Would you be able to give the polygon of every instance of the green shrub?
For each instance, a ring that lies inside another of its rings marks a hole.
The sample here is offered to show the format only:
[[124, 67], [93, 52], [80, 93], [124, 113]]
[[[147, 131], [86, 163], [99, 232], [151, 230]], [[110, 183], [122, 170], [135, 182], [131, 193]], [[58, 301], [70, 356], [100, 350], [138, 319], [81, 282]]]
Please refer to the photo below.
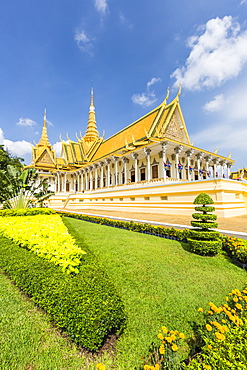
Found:
[[24, 209], [4, 209], [0, 210], [0, 216], [30, 216], [40, 214], [53, 214], [57, 212], [52, 209], [48, 208], [28, 208]]
[[245, 240], [233, 237], [224, 236], [222, 239], [222, 245], [223, 249], [227, 251], [231, 258], [235, 258], [239, 261], [244, 264], [247, 264], [247, 240]]
[[209, 214], [207, 212], [212, 212], [216, 209], [212, 206], [208, 206], [208, 204], [214, 204], [213, 199], [208, 195], [204, 193], [200, 193], [195, 199], [193, 203], [195, 204], [199, 204], [203, 205], [194, 209], [202, 213], [195, 213], [191, 216], [197, 221], [191, 221], [191, 225], [196, 229], [189, 232], [189, 236], [187, 240], [190, 246], [192, 252], [201, 255], [215, 256], [220, 250], [222, 245], [220, 237], [220, 234], [211, 230], [213, 228], [217, 228], [218, 224], [214, 221], [217, 219], [217, 215]]
[[221, 238], [221, 234], [218, 232], [213, 230], [209, 231], [199, 231], [196, 229], [194, 230], [188, 230], [187, 237], [188, 238], [190, 238], [198, 240], [216, 240]]
[[[123, 328], [125, 320], [123, 304], [114, 287], [94, 256], [88, 251], [81, 266], [79, 268], [79, 274], [74, 276], [65, 274], [56, 266], [28, 251], [18, 246], [5, 237], [0, 236], [0, 266], [10, 277], [37, 305], [45, 310], [56, 324], [69, 335], [74, 342], [88, 350], [95, 351], [100, 347], [108, 334], [114, 332]], [[85, 247], [78, 239], [77, 244], [85, 249]]]
[[200, 255], [207, 256], [213, 256], [220, 252], [222, 244], [220, 239], [216, 240], [197, 240], [188, 238], [188, 242], [190, 245], [190, 251]]
[[238, 370], [247, 368], [247, 354], [246, 350], [247, 346], [247, 325], [246, 320], [243, 326], [238, 326], [232, 329], [227, 335], [225, 340], [217, 343], [209, 340], [207, 340], [202, 352], [191, 361], [189, 365], [185, 366], [184, 369], [191, 370], [211, 370], [215, 369], [220, 370], [225, 370], [229, 369]]
[[[230, 369], [246, 369], [247, 357], [246, 347], [247, 345], [247, 295], [246, 297], [247, 290], [246, 288], [241, 291], [237, 289], [232, 290], [226, 297], [226, 303], [218, 306], [211, 302], [209, 304], [209, 311], [204, 314], [205, 322], [198, 331], [200, 346], [199, 352], [187, 366], [183, 365], [185, 369], [193, 370], [204, 369], [217, 369], [221, 370]], [[203, 312], [203, 308], [199, 308], [199, 311]]]

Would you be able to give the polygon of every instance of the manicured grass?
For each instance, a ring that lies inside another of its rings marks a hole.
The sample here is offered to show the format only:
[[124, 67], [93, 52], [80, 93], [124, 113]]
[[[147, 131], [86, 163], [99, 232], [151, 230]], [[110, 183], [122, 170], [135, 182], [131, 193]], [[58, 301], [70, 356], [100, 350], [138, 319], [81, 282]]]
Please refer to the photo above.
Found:
[[199, 307], [207, 308], [210, 301], [219, 304], [224, 302], [225, 295], [234, 288], [242, 288], [246, 281], [246, 272], [232, 264], [228, 257], [224, 255], [213, 257], [204, 257], [193, 254], [186, 250], [186, 245], [173, 241], [119, 229], [103, 226], [69, 218], [65, 218], [65, 222], [73, 234], [76, 233], [77, 237], [83, 238], [85, 245], [98, 257], [121, 296], [124, 303], [128, 319], [126, 328], [117, 345], [117, 360], [109, 359], [104, 364], [110, 363], [107, 369], [112, 369], [111, 360], [115, 364], [114, 369], [125, 369], [132, 370], [142, 362], [141, 358], [147, 354], [149, 345], [156, 339], [157, 332], [163, 324], [170, 329], [182, 331], [189, 337], [192, 333], [191, 326], [193, 322], [200, 322], [201, 316], [197, 311]]
[[48, 320], [47, 316], [40, 310], [35, 307], [33, 303], [29, 300], [8, 280], [6, 276], [0, 273], [0, 341], [1, 345], [0, 358], [0, 370], [65, 370], [69, 369], [74, 370], [86, 370], [88, 362], [85, 357], [80, 354], [76, 347], [59, 334], [57, 330], [52, 327]]

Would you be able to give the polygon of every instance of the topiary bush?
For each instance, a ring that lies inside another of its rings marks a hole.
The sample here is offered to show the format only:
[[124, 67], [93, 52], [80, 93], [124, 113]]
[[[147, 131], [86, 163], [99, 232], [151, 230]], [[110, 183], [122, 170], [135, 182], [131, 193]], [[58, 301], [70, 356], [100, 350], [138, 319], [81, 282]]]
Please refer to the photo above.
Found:
[[196, 229], [190, 231], [187, 240], [190, 246], [192, 252], [201, 255], [206, 255], [211, 256], [216, 255], [220, 251], [222, 246], [220, 233], [216, 231], [212, 230], [212, 228], [217, 228], [218, 226], [217, 222], [215, 222], [217, 219], [217, 215], [207, 213], [215, 211], [214, 207], [209, 205], [214, 203], [213, 199], [209, 195], [205, 193], [200, 193], [195, 199], [193, 203], [201, 205], [195, 207], [195, 211], [200, 211], [200, 213], [193, 213], [192, 216], [196, 221], [191, 221], [191, 225]]

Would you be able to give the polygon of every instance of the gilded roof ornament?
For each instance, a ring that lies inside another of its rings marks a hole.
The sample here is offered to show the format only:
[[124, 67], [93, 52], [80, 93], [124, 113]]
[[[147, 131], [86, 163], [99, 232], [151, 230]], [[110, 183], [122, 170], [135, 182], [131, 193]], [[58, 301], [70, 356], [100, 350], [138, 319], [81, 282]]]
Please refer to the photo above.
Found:
[[86, 143], [91, 145], [94, 141], [99, 139], [99, 134], [97, 130], [96, 121], [95, 111], [94, 102], [94, 91], [92, 86], [91, 91], [90, 103], [89, 112], [88, 123], [86, 133], [84, 137], [84, 139]]
[[51, 145], [48, 139], [47, 131], [47, 127], [46, 112], [46, 107], [44, 110], [44, 119], [42, 131], [41, 137], [39, 143], [38, 142], [37, 146], [42, 146], [46, 147], [44, 146], [51, 148]]
[[167, 104], [167, 101], [170, 95], [170, 89], [168, 86], [167, 93], [167, 94], [164, 101], [164, 104]]

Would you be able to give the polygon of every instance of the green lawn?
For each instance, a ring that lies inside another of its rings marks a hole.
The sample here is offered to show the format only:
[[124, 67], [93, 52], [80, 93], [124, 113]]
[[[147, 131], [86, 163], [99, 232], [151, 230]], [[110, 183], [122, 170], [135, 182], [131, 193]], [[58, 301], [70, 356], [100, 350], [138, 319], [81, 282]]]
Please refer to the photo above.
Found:
[[85, 357], [80, 354], [76, 347], [59, 334], [59, 332], [53, 328], [46, 315], [40, 310], [29, 300], [8, 280], [6, 276], [0, 273], [0, 341], [1, 345], [0, 358], [0, 370], [65, 370], [69, 369], [74, 370], [83, 370], [87, 368], [87, 361]]
[[246, 272], [232, 264], [227, 257], [223, 255], [215, 257], [201, 257], [186, 251], [186, 246], [174, 241], [82, 221], [69, 218], [64, 219], [72, 234], [84, 241], [86, 251], [87, 248], [95, 254], [116, 287], [123, 300], [128, 318], [126, 327], [117, 344], [117, 352], [116, 356], [107, 353], [95, 356], [93, 361], [86, 359], [76, 347], [72, 345], [54, 329], [43, 312], [35, 307], [4, 275], [0, 274], [0, 370], [94, 370], [96, 362], [102, 362], [107, 366], [107, 370], [133, 370], [143, 361], [142, 357], [147, 354], [149, 345], [156, 339], [158, 331], [163, 324], [170, 329], [178, 330], [190, 336], [192, 332], [191, 323], [200, 321], [201, 316], [197, 311], [198, 307], [207, 308], [208, 302], [212, 301], [217, 304], [222, 303], [226, 294], [234, 288], [242, 288], [246, 282]]
[[163, 325], [171, 329], [182, 331], [188, 336], [192, 334], [191, 323], [195, 321], [200, 322], [201, 314], [197, 311], [199, 307], [207, 308], [210, 301], [219, 304], [223, 302], [226, 294], [234, 288], [242, 288], [246, 282], [246, 272], [232, 264], [226, 255], [214, 257], [202, 257], [188, 252], [181, 243], [152, 236], [109, 227], [78, 220], [66, 218], [66, 223], [69, 228], [76, 230], [77, 235], [83, 238], [85, 244], [98, 258], [116, 287], [124, 302], [128, 319], [127, 326], [117, 345], [118, 354], [116, 363], [116, 369], [127, 369], [131, 370], [140, 362], [143, 355], [147, 354], [147, 350], [152, 341], [156, 338], [158, 329]]

